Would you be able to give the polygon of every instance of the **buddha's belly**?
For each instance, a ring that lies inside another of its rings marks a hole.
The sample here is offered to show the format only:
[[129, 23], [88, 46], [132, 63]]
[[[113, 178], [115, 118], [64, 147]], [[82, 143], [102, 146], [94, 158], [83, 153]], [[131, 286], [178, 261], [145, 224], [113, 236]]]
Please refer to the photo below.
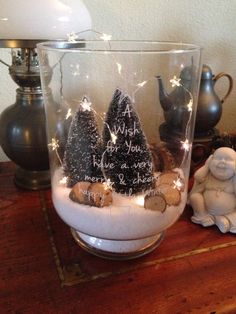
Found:
[[204, 198], [207, 211], [211, 214], [216, 215], [224, 215], [229, 213], [235, 210], [236, 200], [235, 195], [224, 191], [223, 191], [208, 190], [204, 192]]

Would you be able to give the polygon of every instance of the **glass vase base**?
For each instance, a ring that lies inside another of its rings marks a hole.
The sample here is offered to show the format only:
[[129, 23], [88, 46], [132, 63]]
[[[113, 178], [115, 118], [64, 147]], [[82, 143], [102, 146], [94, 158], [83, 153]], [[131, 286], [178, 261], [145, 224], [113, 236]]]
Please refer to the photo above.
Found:
[[153, 251], [162, 241], [164, 237], [164, 231], [154, 236], [146, 238], [134, 240], [111, 240], [103, 239], [87, 235], [77, 231], [71, 227], [72, 234], [75, 240], [79, 245], [81, 247], [88, 252], [92, 254], [103, 258], [117, 260], [124, 260], [133, 259], [147, 254]]

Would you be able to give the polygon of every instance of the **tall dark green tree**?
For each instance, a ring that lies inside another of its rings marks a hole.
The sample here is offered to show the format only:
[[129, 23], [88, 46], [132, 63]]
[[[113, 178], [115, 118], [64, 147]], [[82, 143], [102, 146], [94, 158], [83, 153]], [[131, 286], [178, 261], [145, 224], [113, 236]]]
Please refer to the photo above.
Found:
[[153, 184], [154, 179], [153, 174], [153, 169], [151, 153], [148, 148], [146, 138], [142, 130], [140, 121], [129, 96], [117, 89], [115, 92], [107, 113], [103, 133], [103, 143], [105, 152], [103, 155], [103, 169], [106, 177], [110, 179], [116, 192], [131, 195], [149, 189]]
[[108, 111], [107, 111], [104, 125], [103, 134], [103, 140], [107, 141], [111, 139], [111, 131], [110, 126], [112, 129], [112, 125], [108, 124], [115, 121], [118, 114], [119, 109], [119, 105], [121, 97], [122, 97], [122, 93], [120, 89], [116, 89], [114, 93], [111, 101], [109, 105]]
[[64, 173], [67, 178], [67, 184], [70, 188], [75, 184], [80, 181], [95, 182], [102, 182], [104, 179], [101, 169], [101, 151], [102, 147], [97, 125], [95, 117], [93, 112], [90, 108], [86, 108], [80, 107], [75, 114], [72, 120], [70, 127], [67, 141], [64, 156], [63, 163]]

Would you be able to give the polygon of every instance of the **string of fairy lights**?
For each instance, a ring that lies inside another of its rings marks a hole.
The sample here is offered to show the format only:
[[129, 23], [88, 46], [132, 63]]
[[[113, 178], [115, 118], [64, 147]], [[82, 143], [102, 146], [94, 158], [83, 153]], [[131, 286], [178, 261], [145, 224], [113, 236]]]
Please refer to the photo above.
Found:
[[[181, 147], [184, 151], [184, 157], [182, 163], [188, 154], [191, 148], [191, 144], [188, 139], [188, 133], [190, 130], [190, 123], [192, 118], [193, 102], [193, 97], [190, 91], [181, 83], [181, 79], [175, 75], [169, 81], [172, 87], [181, 87], [188, 93], [190, 101], [185, 105], [189, 113], [189, 118], [187, 122], [185, 134], [185, 140], [180, 141]], [[117, 135], [111, 131], [110, 126], [105, 122], [105, 118], [96, 112], [92, 106], [92, 102], [90, 100], [88, 96], [83, 96], [81, 101], [73, 100], [81, 106], [82, 111], [91, 111], [101, 119], [104, 124], [106, 124], [110, 133], [112, 143], [115, 144], [117, 139]], [[71, 32], [68, 36], [68, 42], [72, 43], [76, 42], [80, 35], [85, 32], [92, 31], [99, 36], [100, 40], [107, 42], [110, 50], [111, 50], [111, 46], [109, 41], [111, 40], [112, 36], [89, 29], [78, 33]], [[62, 167], [63, 163], [58, 152], [60, 145], [60, 141], [54, 136], [48, 146], [51, 150], [55, 152], [58, 159]], [[134, 101], [134, 95], [142, 88], [151, 80], [156, 78], [151, 77], [151, 78], [136, 84], [136, 88], [133, 93], [132, 97]], [[71, 74], [74, 76], [79, 76], [79, 64], [74, 65], [76, 66], [71, 65], [71, 69], [72, 68], [76, 70]], [[115, 64], [116, 64], [119, 75], [122, 75], [122, 65], [114, 59]], [[104, 176], [105, 180], [105, 186], [111, 188], [113, 184], [110, 179]], [[69, 119], [72, 115], [72, 110], [73, 109], [69, 108], [65, 116], [65, 120]], [[183, 184], [182, 180], [178, 180], [174, 183], [177, 189], [180, 189]], [[63, 82], [61, 81], [60, 93], [62, 101], [67, 102], [63, 96]], [[60, 184], [66, 184], [68, 178], [64, 177], [60, 180]], [[59, 61], [60, 70], [62, 73], [61, 63], [65, 55], [64, 53]], [[61, 80], [64, 78], [61, 74]], [[123, 97], [127, 97], [125, 93]], [[52, 67], [54, 68], [57, 64]], [[102, 170], [103, 174], [105, 172]]]

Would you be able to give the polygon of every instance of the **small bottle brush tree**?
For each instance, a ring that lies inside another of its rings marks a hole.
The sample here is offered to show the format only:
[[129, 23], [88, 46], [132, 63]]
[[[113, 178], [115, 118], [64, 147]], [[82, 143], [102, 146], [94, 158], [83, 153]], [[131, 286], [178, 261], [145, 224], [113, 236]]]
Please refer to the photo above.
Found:
[[138, 115], [136, 113], [131, 100], [129, 96], [124, 94], [119, 90], [117, 89], [114, 94], [107, 113], [103, 134], [103, 141], [104, 149], [103, 158], [104, 172], [107, 178], [109, 178], [116, 192], [131, 195], [140, 192], [148, 190], [153, 184], [154, 179], [153, 174], [152, 159], [151, 154], [147, 146], [146, 138], [142, 130]]
[[[63, 163], [64, 173], [67, 178], [67, 185], [70, 187], [81, 181], [94, 182], [103, 182], [104, 178], [101, 169], [101, 142], [98, 131], [96, 120], [93, 112], [88, 104], [88, 100], [84, 98], [82, 102], [82, 106], [77, 110], [72, 120], [70, 127], [67, 141], [65, 151]], [[83, 102], [84, 102], [86, 106], [83, 106]]]

